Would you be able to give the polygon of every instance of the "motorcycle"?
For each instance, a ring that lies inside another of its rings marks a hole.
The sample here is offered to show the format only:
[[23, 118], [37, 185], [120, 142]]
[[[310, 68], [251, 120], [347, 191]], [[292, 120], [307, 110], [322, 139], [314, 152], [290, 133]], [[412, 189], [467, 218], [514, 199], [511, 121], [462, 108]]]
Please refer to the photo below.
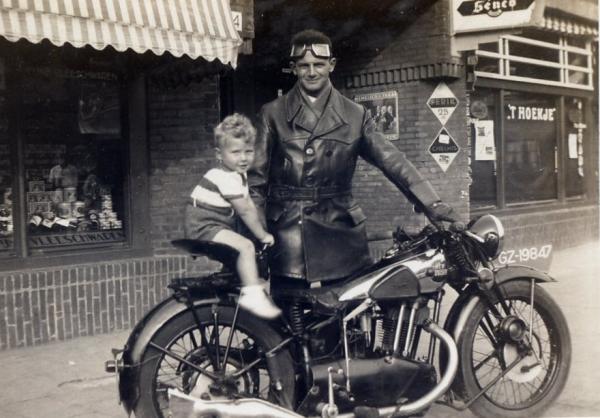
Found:
[[[556, 281], [545, 273], [526, 266], [493, 264], [502, 250], [504, 231], [499, 218], [488, 214], [475, 218], [467, 225], [456, 222], [446, 226], [433, 222], [414, 235], [398, 229], [393, 233], [393, 245], [379, 261], [348, 278], [322, 287], [278, 289], [277, 302], [287, 314], [276, 320], [266, 321], [240, 310], [236, 302], [240, 285], [235, 273], [236, 251], [223, 245], [182, 239], [172, 243], [194, 256], [207, 256], [223, 263], [224, 269], [206, 276], [175, 279], [171, 282], [172, 296], [155, 307], [135, 326], [123, 350], [113, 350], [114, 359], [107, 362], [106, 370], [117, 374], [120, 396], [126, 411], [140, 417], [164, 418], [186, 407], [186, 416], [257, 417], [355, 417], [422, 416], [434, 402], [459, 410], [469, 409], [479, 417], [526, 418], [539, 416], [563, 390], [570, 369], [571, 345], [568, 326], [562, 311], [540, 284]], [[457, 295], [441, 325], [442, 307], [451, 288]]]

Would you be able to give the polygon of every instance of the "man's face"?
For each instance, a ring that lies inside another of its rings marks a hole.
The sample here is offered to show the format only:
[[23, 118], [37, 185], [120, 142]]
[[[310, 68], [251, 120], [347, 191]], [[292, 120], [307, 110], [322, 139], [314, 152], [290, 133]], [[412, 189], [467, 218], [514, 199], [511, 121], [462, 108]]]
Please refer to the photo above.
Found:
[[319, 95], [328, 84], [330, 74], [334, 69], [336, 60], [333, 58], [319, 58], [314, 56], [311, 50], [308, 50], [303, 57], [294, 62], [291, 63], [292, 71], [298, 78], [301, 87], [308, 95], [315, 96]]

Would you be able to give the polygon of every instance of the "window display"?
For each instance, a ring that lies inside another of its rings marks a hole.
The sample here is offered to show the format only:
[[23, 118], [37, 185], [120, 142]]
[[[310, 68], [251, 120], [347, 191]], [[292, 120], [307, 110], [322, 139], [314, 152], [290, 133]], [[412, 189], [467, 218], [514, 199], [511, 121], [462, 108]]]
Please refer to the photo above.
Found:
[[487, 88], [480, 88], [471, 94], [469, 107], [471, 119], [471, 164], [472, 182], [470, 187], [471, 203], [473, 209], [496, 207], [504, 208], [513, 205], [554, 202], [566, 199], [584, 199], [587, 195], [586, 160], [592, 158], [589, 154], [591, 128], [584, 122], [587, 100], [580, 98], [565, 96], [556, 96]]
[[126, 149], [120, 136], [119, 96], [118, 83], [108, 74], [79, 74], [78, 78], [67, 72], [57, 74], [61, 77], [47, 77], [45, 73], [32, 70], [23, 89], [24, 112], [23, 116], [25, 201], [28, 249], [42, 249], [48, 247], [116, 242], [124, 240], [124, 176], [122, 159]]
[[11, 251], [14, 247], [14, 242], [13, 237], [14, 233], [13, 202], [12, 194], [13, 182], [12, 166], [10, 155], [10, 146], [8, 132], [8, 127], [5, 97], [0, 94], [0, 107], [1, 111], [0, 122], [0, 255]]
[[557, 128], [560, 116], [557, 110], [556, 99], [548, 96], [511, 92], [506, 92], [505, 97], [505, 131], [504, 164], [506, 172], [506, 197], [507, 203], [512, 203], [557, 199], [557, 168], [556, 164]]

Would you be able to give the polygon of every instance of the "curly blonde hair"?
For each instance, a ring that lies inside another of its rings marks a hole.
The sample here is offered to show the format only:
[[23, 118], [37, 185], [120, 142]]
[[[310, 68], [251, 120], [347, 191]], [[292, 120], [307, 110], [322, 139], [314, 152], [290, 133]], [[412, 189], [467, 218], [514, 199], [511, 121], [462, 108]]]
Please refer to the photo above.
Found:
[[225, 145], [227, 140], [231, 138], [242, 139], [246, 143], [254, 144], [256, 137], [256, 130], [249, 118], [239, 113], [235, 113], [228, 116], [221, 121], [214, 129], [214, 138], [216, 147], [221, 147]]

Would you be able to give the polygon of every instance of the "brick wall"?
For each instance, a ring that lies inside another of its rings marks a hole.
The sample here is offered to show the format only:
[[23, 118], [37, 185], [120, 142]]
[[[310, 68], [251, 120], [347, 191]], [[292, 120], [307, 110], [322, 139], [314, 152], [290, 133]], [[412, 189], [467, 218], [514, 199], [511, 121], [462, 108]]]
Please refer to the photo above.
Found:
[[[377, 40], [366, 40], [356, 55], [342, 57], [337, 67], [335, 83], [346, 96], [352, 97], [358, 94], [395, 90], [398, 94], [398, 105], [400, 136], [394, 143], [432, 184], [443, 200], [452, 205], [464, 218], [468, 218], [468, 197], [469, 183], [466, 91], [464, 77], [442, 75], [463, 75], [457, 69], [456, 59], [450, 57], [447, 2], [437, 2], [384, 45], [380, 45]], [[357, 168], [354, 184], [355, 195], [368, 217], [368, 229], [372, 235], [380, 235], [400, 225], [410, 228], [425, 225], [424, 217], [413, 213], [412, 208], [397, 189], [375, 168], [362, 161]], [[460, 151], [445, 173], [427, 151], [442, 126], [426, 103], [436, 86], [442, 81], [446, 83], [460, 102], [445, 127], [460, 147]], [[378, 53], [373, 56], [373, 49]]]
[[174, 89], [160, 89], [151, 85], [148, 93], [149, 111], [150, 182], [151, 192], [151, 215], [154, 252], [158, 255], [169, 254], [175, 252], [169, 241], [183, 237], [183, 221], [182, 216], [186, 198], [202, 174], [213, 164], [214, 158], [212, 128], [219, 122], [219, 100], [218, 77], [206, 77], [203, 83], [194, 83]]
[[180, 277], [186, 270], [188, 259], [181, 256], [135, 259], [117, 262], [86, 264], [59, 268], [21, 271], [0, 273], [0, 349], [30, 346], [55, 341], [131, 328], [152, 307], [168, 295], [166, 287], [171, 278]]

